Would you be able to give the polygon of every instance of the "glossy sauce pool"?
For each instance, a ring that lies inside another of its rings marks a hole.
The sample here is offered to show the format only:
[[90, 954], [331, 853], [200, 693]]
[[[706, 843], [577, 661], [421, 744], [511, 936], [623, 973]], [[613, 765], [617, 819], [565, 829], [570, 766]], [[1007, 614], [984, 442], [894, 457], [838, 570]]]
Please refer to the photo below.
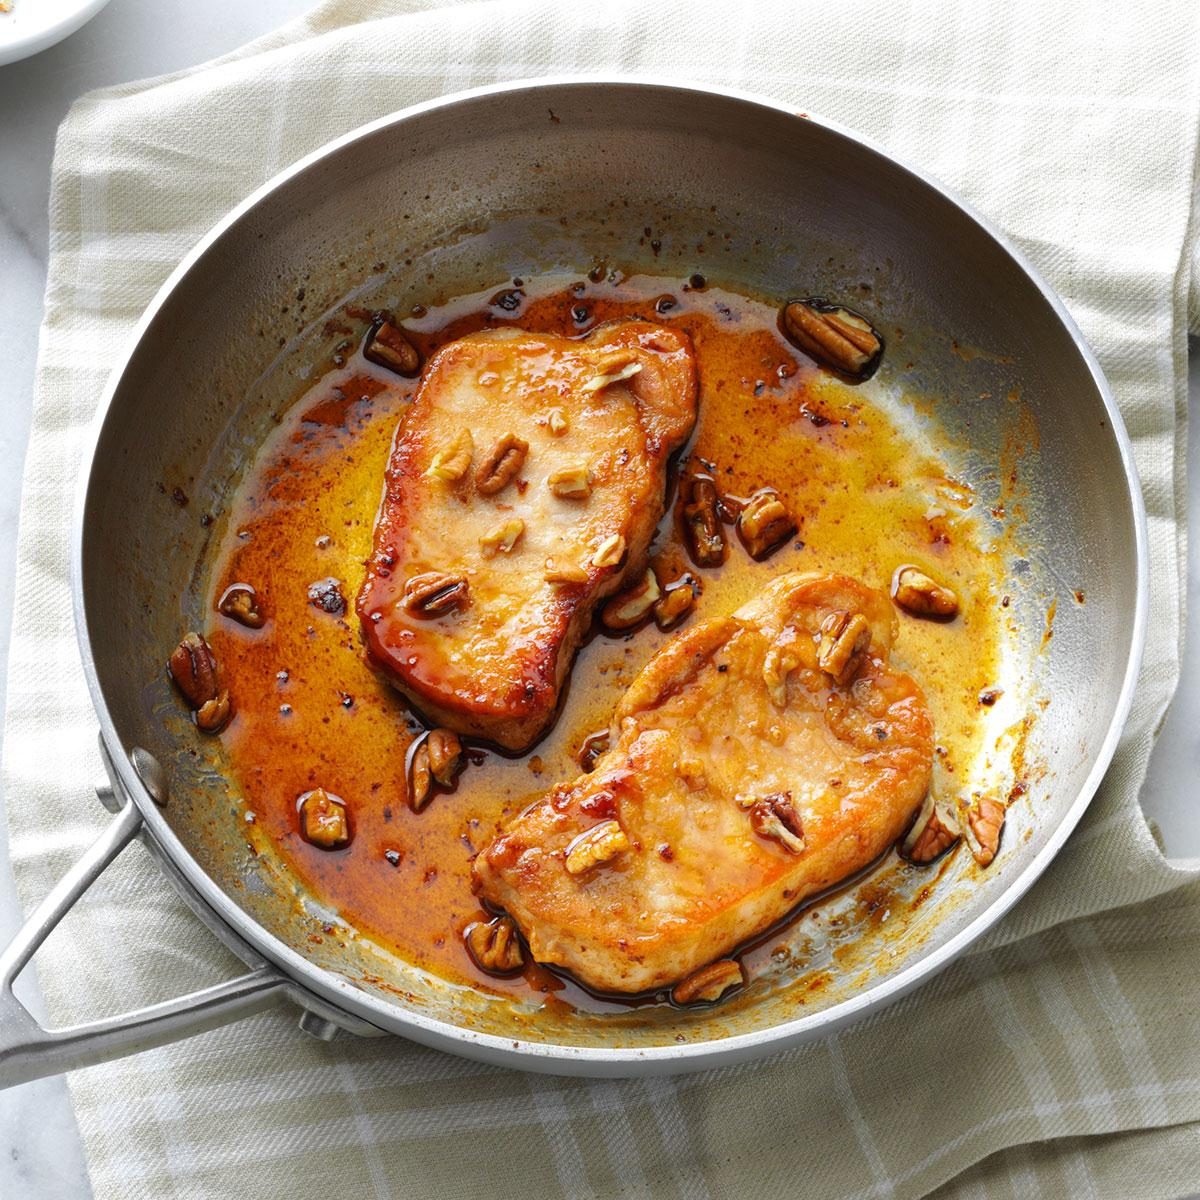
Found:
[[[470, 889], [470, 861], [506, 820], [553, 783], [579, 774], [578, 755], [588, 735], [606, 728], [616, 700], [667, 635], [651, 625], [623, 638], [596, 633], [579, 653], [557, 722], [530, 754], [512, 758], [472, 745], [456, 787], [415, 815], [405, 803], [405, 751], [421, 726], [401, 697], [366, 664], [352, 602], [362, 583], [389, 449], [417, 383], [366, 363], [359, 350], [369, 314], [346, 308], [344, 351], [287, 412], [245, 476], [208, 567], [209, 637], [237, 713], [222, 735], [253, 840], [264, 839], [318, 899], [405, 959], [446, 978], [501, 992], [557, 992], [558, 1000], [598, 1010], [611, 1004], [534, 965], [506, 980], [476, 969], [462, 944], [462, 928], [484, 915]], [[704, 588], [688, 621], [727, 614], [785, 570], [837, 570], [886, 589], [897, 565], [915, 563], [959, 592], [961, 615], [945, 625], [901, 615], [893, 660], [916, 677], [929, 699], [939, 745], [934, 784], [944, 792], [960, 789], [991, 739], [984, 696], [997, 683], [1003, 637], [1003, 561], [949, 464], [956, 453], [879, 383], [849, 386], [820, 371], [776, 329], [777, 306], [692, 281], [610, 273], [600, 278], [562, 277], [509, 284], [410, 315], [402, 324], [424, 356], [445, 342], [481, 327], [506, 325], [578, 335], [605, 321], [635, 315], [683, 328], [694, 340], [700, 375], [699, 420], [681, 460], [705, 460], [724, 494], [740, 498], [771, 484], [801, 523], [797, 535], [762, 563], [751, 560], [728, 525], [729, 559], [719, 570], [696, 570], [688, 561], [675, 519], [673, 491], [651, 553], [663, 585], [690, 569]], [[351, 817], [353, 842], [330, 853], [300, 837], [296, 799], [318, 786], [344, 799]], [[269, 618], [260, 630], [248, 630], [215, 612], [218, 598], [234, 581], [253, 585]], [[323, 584], [324, 605], [309, 599], [313, 584]]]

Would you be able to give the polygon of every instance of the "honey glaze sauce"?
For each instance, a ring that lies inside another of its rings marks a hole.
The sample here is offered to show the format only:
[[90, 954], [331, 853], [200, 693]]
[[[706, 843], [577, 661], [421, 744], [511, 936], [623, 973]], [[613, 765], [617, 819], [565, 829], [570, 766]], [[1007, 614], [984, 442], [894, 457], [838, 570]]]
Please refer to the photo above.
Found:
[[[296, 402], [262, 448], [239, 490], [209, 567], [210, 639], [237, 714], [221, 735], [255, 840], [284, 859], [305, 887], [352, 925], [415, 964], [451, 980], [521, 997], [603, 1011], [612, 1005], [533, 963], [511, 978], [480, 973], [463, 946], [463, 927], [485, 917], [469, 885], [471, 860], [508, 819], [553, 783], [578, 775], [580, 751], [589, 735], [606, 728], [617, 699], [668, 634], [651, 625], [624, 636], [594, 635], [580, 651], [557, 722], [530, 754], [513, 758], [470, 744], [456, 788], [440, 791], [420, 814], [406, 806], [405, 754], [421, 726], [402, 700], [366, 663], [352, 604], [363, 580], [389, 449], [417, 383], [373, 366], [360, 353], [370, 315], [348, 306], [343, 322], [358, 338]], [[728, 560], [717, 569], [698, 569], [689, 562], [671, 497], [651, 558], [664, 586], [690, 570], [702, 589], [688, 622], [726, 614], [786, 570], [843, 571], [885, 589], [898, 564], [913, 563], [958, 591], [962, 611], [952, 623], [929, 622], [902, 614], [893, 658], [919, 681], [928, 696], [938, 737], [937, 786], [954, 787], [984, 750], [987, 714], [977, 697], [996, 681], [1003, 635], [998, 601], [1003, 564], [971, 510], [971, 491], [952, 478], [945, 461], [954, 449], [905, 424], [905, 410], [876, 383], [850, 387], [818, 369], [777, 330], [777, 307], [703, 282], [594, 271], [588, 276], [521, 281], [412, 312], [402, 326], [423, 355], [472, 330], [503, 325], [580, 335], [602, 322], [636, 315], [686, 329], [694, 341], [700, 376], [699, 420], [684, 459], [709, 471], [723, 495], [745, 498], [766, 485], [777, 490], [799, 523], [798, 533], [761, 563], [752, 560], [727, 524]], [[318, 787], [346, 801], [352, 839], [343, 849], [323, 850], [301, 837], [296, 799]], [[266, 618], [261, 628], [248, 629], [216, 612], [218, 599], [236, 582], [252, 585]]]

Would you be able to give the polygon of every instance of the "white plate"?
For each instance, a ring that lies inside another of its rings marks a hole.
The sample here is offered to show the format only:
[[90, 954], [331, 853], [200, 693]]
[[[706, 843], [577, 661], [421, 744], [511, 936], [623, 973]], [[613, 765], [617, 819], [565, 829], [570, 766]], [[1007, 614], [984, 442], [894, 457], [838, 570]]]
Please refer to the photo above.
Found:
[[12, 12], [0, 13], [0, 65], [20, 60], [52, 46], [80, 28], [107, 4], [109, 0], [12, 0]]

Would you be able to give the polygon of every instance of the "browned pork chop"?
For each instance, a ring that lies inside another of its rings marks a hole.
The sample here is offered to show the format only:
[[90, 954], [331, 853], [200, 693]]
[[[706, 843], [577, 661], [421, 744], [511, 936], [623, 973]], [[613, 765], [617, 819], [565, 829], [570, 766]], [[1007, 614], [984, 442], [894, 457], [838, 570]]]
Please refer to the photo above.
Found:
[[637, 677], [615, 712], [611, 748], [588, 774], [555, 788], [525, 811], [477, 857], [473, 871], [479, 893], [515, 918], [536, 960], [566, 969], [593, 989], [629, 993], [671, 985], [768, 927], [806, 898], [827, 889], [871, 862], [902, 834], [929, 787], [933, 749], [931, 719], [919, 686], [887, 663], [896, 621], [887, 596], [845, 576], [786, 574], [731, 616], [703, 622], [664, 646]]
[[563, 681], [597, 604], [645, 566], [647, 548], [663, 511], [667, 460], [689, 435], [696, 416], [696, 370], [690, 340], [681, 332], [637, 320], [603, 326], [582, 340], [505, 328], [468, 335], [440, 349], [430, 360], [391, 456], [367, 576], [357, 604], [370, 657], [420, 709], [444, 726], [519, 751], [532, 743], [553, 718]]

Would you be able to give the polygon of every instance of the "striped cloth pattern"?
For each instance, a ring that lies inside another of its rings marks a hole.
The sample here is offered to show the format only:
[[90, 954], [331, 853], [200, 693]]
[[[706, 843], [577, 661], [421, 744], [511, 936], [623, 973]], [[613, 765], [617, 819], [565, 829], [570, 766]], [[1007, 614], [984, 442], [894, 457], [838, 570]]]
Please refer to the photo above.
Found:
[[[655, 1197], [1180, 1196], [1200, 1187], [1200, 865], [1165, 862], [1136, 802], [1154, 734], [1178, 676], [1185, 574], [1184, 438], [1187, 301], [1200, 262], [1192, 210], [1200, 103], [1200, 8], [1191, 0], [1163, 0], [1149, 12], [1125, 3], [996, 6], [957, 0], [928, 5], [733, 4], [686, 0], [566, 7], [545, 1], [328, 0], [303, 20], [197, 71], [95, 93], [76, 104], [60, 132], [53, 174], [50, 271], [21, 526], [4, 771], [14, 867], [27, 906], [47, 890], [107, 820], [83, 785], [102, 776], [69, 615], [67, 531], [84, 427], [140, 312], [175, 263], [222, 213], [282, 166], [348, 128], [402, 106], [470, 85], [563, 71], [639, 72], [745, 87], [840, 120], [935, 173], [1008, 231], [1060, 291], [1101, 359], [1133, 436], [1151, 520], [1152, 610], [1146, 660], [1132, 717], [1114, 765], [1084, 822], [1045, 878], [979, 948], [913, 996], [834, 1038], [754, 1064], [682, 1078], [600, 1082], [537, 1077], [472, 1064], [397, 1040], [310, 1042], [283, 1011], [71, 1077], [70, 1086], [97, 1197]], [[61, 1024], [173, 995], [237, 971], [136, 847], [104, 876], [38, 958], [50, 1014]]]

